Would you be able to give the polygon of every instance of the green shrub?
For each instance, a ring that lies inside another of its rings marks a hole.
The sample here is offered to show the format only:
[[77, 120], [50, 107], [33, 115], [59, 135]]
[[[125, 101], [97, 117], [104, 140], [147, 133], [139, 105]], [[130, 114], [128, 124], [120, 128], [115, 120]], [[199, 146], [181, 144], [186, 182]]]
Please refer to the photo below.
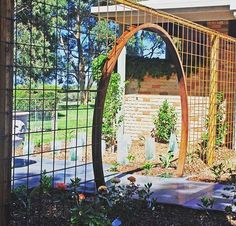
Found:
[[169, 168], [173, 159], [174, 159], [174, 152], [170, 150], [169, 150], [167, 154], [165, 155], [161, 155], [160, 158], [161, 163], [162, 167], [167, 168]]
[[[116, 139], [116, 133], [119, 126], [123, 119], [122, 116], [118, 117], [117, 118], [117, 114], [121, 108], [122, 104], [122, 99], [123, 91], [121, 87], [120, 86], [121, 79], [120, 74], [116, 73], [113, 72], [110, 79], [109, 85], [107, 90], [104, 109], [103, 116], [103, 121], [102, 130], [103, 138], [109, 146], [109, 144], [113, 144]], [[100, 55], [99, 57], [95, 59], [92, 63], [92, 69], [93, 77], [98, 83], [102, 75], [101, 71], [107, 57], [103, 55]]]
[[134, 162], [136, 158], [133, 154], [129, 153], [127, 157], [127, 159], [129, 163], [133, 163]]
[[45, 110], [49, 110], [53, 111], [60, 100], [61, 96], [61, 94], [59, 93], [57, 88], [53, 85], [44, 85], [44, 87], [41, 86], [43, 85], [36, 85], [33, 88], [26, 85], [18, 85], [14, 93], [15, 97], [14, 98], [14, 102], [15, 110], [18, 111], [32, 111], [36, 110], [40, 111]]
[[146, 175], [148, 175], [151, 169], [155, 167], [155, 164], [151, 162], [145, 162], [143, 166], [142, 167], [142, 168], [145, 172]]
[[219, 181], [221, 177], [225, 172], [225, 165], [223, 163], [219, 163], [221, 164], [213, 165], [210, 169], [213, 174], [214, 174], [215, 180], [217, 182]]
[[154, 131], [154, 135], [158, 142], [164, 143], [168, 143], [171, 133], [176, 130], [177, 115], [175, 111], [175, 108], [169, 104], [167, 100], [165, 100], [158, 111], [157, 110], [157, 114], [154, 117], [154, 123], [155, 127]]

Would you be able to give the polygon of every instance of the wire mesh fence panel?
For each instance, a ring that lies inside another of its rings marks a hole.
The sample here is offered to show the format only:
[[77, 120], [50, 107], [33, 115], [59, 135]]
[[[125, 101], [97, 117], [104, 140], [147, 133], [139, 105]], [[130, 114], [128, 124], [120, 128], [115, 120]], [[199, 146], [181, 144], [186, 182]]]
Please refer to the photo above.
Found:
[[[236, 39], [203, 26], [164, 12], [151, 9], [128, 0], [91, 1], [75, 0], [71, 1], [59, 0], [14, 0], [14, 7], [8, 3], [1, 10], [0, 19], [5, 26], [1, 25], [0, 44], [1, 63], [0, 98], [1, 113], [0, 124], [0, 147], [4, 152], [0, 174], [2, 194], [0, 199], [1, 211], [9, 196], [3, 197], [11, 189], [16, 194], [25, 193], [26, 200], [23, 204], [24, 213], [20, 213], [21, 207], [14, 217], [16, 221], [24, 215], [25, 223], [33, 224], [39, 220], [42, 226], [48, 216], [44, 206], [56, 207], [55, 202], [49, 198], [45, 202], [45, 189], [53, 187], [75, 185], [75, 177], [80, 179], [79, 191], [94, 192], [96, 187], [105, 183], [114, 173], [102, 170], [112, 164], [113, 170], [117, 170], [118, 162], [125, 164], [135, 162], [134, 149], [141, 150], [136, 159], [138, 163], [149, 160], [160, 164], [159, 153], [155, 153], [155, 142], [168, 153], [171, 147], [170, 136], [175, 144], [175, 156], [170, 159], [176, 162], [173, 170], [178, 176], [183, 175], [185, 163], [192, 154], [196, 155], [205, 163], [212, 166], [220, 154], [235, 149], [235, 57]], [[152, 118], [156, 111], [161, 112], [165, 107], [170, 110], [170, 119], [173, 125], [165, 125], [163, 131], [158, 132], [162, 125]], [[131, 84], [134, 78], [139, 82], [130, 89], [137, 90], [137, 96], [128, 96], [127, 79]], [[71, 213], [66, 203], [60, 208], [59, 215], [66, 220]], [[31, 212], [31, 193], [37, 193], [38, 208], [34, 207], [34, 213]], [[156, 77], [160, 83], [154, 85], [154, 77], [148, 85], [144, 80], [148, 75]], [[137, 143], [137, 136], [141, 141]], [[34, 188], [39, 186], [39, 191]]]
[[[14, 31], [13, 86], [13, 100], [12, 123], [12, 131], [11, 188], [14, 193], [26, 191], [26, 195], [29, 200], [36, 187], [49, 186], [56, 187], [63, 183], [69, 188], [72, 181], [78, 178], [80, 182], [79, 191], [84, 192], [94, 192], [95, 187], [91, 158], [91, 147], [92, 125], [95, 99], [97, 91], [96, 73], [92, 69], [92, 61], [104, 51], [99, 43], [98, 31], [94, 31], [97, 20], [91, 13], [92, 2], [80, 1], [39, 1], [33, 0], [27, 1], [15, 0], [14, 15], [11, 19], [14, 24]], [[17, 221], [17, 214], [32, 224], [38, 221], [43, 225], [44, 221], [39, 219], [46, 219], [43, 209], [43, 205], [50, 206], [54, 204], [45, 202], [44, 191], [40, 190], [38, 194], [39, 214], [31, 213], [30, 203], [25, 203], [27, 211], [23, 215], [16, 211], [15, 221]], [[66, 217], [70, 209], [61, 213], [61, 218]], [[35, 214], [35, 219], [31, 216]]]
[[[108, 43], [112, 39], [116, 40], [116, 44], [113, 48], [103, 69], [104, 85], [106, 82], [106, 78], [110, 76], [116, 62], [125, 62], [124, 57], [120, 51], [125, 47], [128, 55], [135, 55], [142, 58], [143, 62], [147, 58], [146, 63], [155, 57], [164, 58], [165, 61], [169, 60], [176, 77], [177, 87], [169, 85], [164, 92], [160, 93], [155, 93], [161, 95], [168, 92], [172, 87], [177, 90], [171, 90], [174, 96], [180, 95], [181, 109], [177, 118], [177, 122], [179, 133], [177, 134], [179, 150], [177, 174], [183, 175], [185, 162], [191, 161], [191, 156], [198, 156], [204, 164], [211, 166], [218, 163], [216, 162], [222, 158], [223, 153], [232, 153], [235, 141], [234, 138], [234, 111], [235, 82], [233, 78], [235, 73], [235, 39], [203, 26], [172, 15], [137, 4], [132, 1], [118, 1], [111, 1], [103, 2], [92, 8], [92, 12], [98, 17], [100, 21], [105, 21], [111, 27], [115, 25], [119, 31], [115, 32], [110, 29], [110, 33], [106, 33], [106, 39]], [[144, 76], [147, 72], [154, 72], [149, 68], [145, 68], [145, 63], [141, 63], [143, 68], [139, 67], [139, 63], [136, 62], [123, 73], [128, 76], [127, 72], [132, 73], [131, 79], [135, 78], [139, 80], [137, 87], [131, 85], [131, 91], [137, 89], [134, 97], [125, 95], [123, 127], [123, 136], [130, 136], [133, 140], [141, 137], [150, 136], [151, 131], [154, 126], [149, 115], [153, 115], [153, 111], [148, 108], [157, 109], [161, 108], [159, 102], [147, 94], [155, 94], [151, 89], [156, 89], [161, 88], [163, 82], [159, 79], [156, 87], [152, 86], [147, 83]], [[161, 39], [165, 44], [157, 48], [162, 54], [152, 51], [152, 43], [160, 43]], [[148, 39], [147, 36], [151, 37], [156, 33], [156, 38]], [[173, 101], [166, 94], [163, 98]], [[145, 157], [136, 152], [138, 156], [145, 160]], [[100, 99], [104, 99], [103, 94], [98, 94]], [[156, 107], [147, 102], [156, 102]], [[105, 85], [98, 90], [106, 90]], [[132, 66], [138, 70], [130, 70]], [[136, 94], [146, 94], [146, 96], [138, 95]], [[126, 64], [128, 64], [128, 58], [126, 58]], [[155, 82], [149, 78], [149, 82]], [[155, 42], [159, 37], [159, 42]], [[100, 134], [99, 129], [96, 134]], [[172, 82], [166, 81], [167, 84]]]

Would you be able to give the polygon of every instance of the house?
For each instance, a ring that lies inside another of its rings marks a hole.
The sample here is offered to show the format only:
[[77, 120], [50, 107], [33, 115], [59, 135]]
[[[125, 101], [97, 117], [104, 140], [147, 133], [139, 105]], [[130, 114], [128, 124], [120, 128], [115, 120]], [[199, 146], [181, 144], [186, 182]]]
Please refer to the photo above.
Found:
[[[150, 7], [157, 10], [161, 10], [166, 12], [180, 17], [203, 25], [223, 33], [236, 37], [236, 0], [164, 0], [166, 1], [158, 0], [146, 0], [138, 2], [145, 6]], [[123, 13], [124, 8], [121, 6], [112, 6], [106, 7], [108, 6], [99, 6], [99, 13], [105, 15], [108, 11], [111, 15], [112, 12], [121, 13], [123, 18]], [[97, 14], [98, 8], [94, 7], [92, 12]], [[127, 15], [128, 17], [128, 9], [126, 8]]]

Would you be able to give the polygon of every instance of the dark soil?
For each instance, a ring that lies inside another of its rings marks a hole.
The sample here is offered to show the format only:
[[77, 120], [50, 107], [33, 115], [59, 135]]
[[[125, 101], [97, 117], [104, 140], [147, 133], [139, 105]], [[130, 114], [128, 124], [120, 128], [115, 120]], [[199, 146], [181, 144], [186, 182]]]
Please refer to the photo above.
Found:
[[[173, 205], [168, 205], [158, 204], [155, 210], [146, 209], [142, 209], [142, 212], [137, 213], [136, 214], [134, 210], [135, 219], [132, 223], [128, 224], [124, 223], [121, 225], [126, 226], [127, 225], [134, 226], [188, 226], [192, 225], [201, 226], [219, 226], [236, 225], [236, 220], [229, 215], [222, 212], [211, 211], [195, 210]], [[62, 205], [54, 200], [49, 198], [39, 203], [32, 203], [31, 212], [27, 215], [24, 211], [21, 206], [11, 206], [11, 220], [9, 226], [53, 226], [70, 226], [70, 210], [72, 206], [68, 205]], [[114, 210], [112, 215], [115, 215], [116, 210]], [[111, 217], [112, 221], [115, 217]]]

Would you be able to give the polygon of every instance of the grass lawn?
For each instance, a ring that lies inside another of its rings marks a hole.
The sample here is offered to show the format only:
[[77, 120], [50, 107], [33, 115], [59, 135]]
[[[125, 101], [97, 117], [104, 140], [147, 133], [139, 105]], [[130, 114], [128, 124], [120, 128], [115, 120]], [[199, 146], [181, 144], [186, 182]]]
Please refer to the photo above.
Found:
[[30, 139], [35, 145], [45, 143], [43, 144], [47, 144], [53, 141], [55, 136], [55, 140], [66, 140], [66, 136], [70, 139], [74, 138], [76, 134], [76, 129], [78, 133], [82, 132], [86, 132], [86, 127], [90, 127], [87, 130], [89, 135], [91, 135], [92, 120], [93, 114], [93, 108], [91, 107], [88, 108], [84, 107], [79, 107], [78, 109], [66, 110], [62, 110], [58, 111], [57, 126], [57, 131], [51, 131], [54, 130], [53, 121], [49, 120], [38, 120], [36, 121], [31, 119], [30, 126], [29, 126], [31, 134], [30, 135]]

